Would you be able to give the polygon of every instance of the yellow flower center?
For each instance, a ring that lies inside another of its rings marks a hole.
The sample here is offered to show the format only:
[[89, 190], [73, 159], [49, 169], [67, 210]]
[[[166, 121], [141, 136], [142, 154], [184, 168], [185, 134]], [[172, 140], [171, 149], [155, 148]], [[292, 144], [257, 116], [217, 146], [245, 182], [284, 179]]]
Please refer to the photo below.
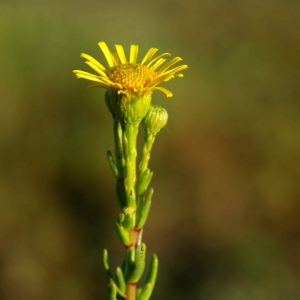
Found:
[[140, 91], [149, 86], [157, 77], [157, 72], [151, 69], [144, 65], [133, 63], [126, 63], [128, 64], [123, 64], [115, 66], [109, 73], [108, 77], [113, 82], [121, 84], [125, 90]]

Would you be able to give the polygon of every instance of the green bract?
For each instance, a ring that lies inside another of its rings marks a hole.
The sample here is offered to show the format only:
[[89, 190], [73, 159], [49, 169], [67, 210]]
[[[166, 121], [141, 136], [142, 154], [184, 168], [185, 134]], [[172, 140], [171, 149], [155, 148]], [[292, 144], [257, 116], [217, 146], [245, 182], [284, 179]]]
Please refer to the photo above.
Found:
[[117, 116], [122, 122], [132, 124], [139, 124], [146, 115], [150, 107], [152, 98], [152, 92], [146, 93], [142, 95], [138, 96], [135, 94], [118, 94], [113, 90], [111, 91], [106, 91], [105, 98], [106, 103], [111, 113]]

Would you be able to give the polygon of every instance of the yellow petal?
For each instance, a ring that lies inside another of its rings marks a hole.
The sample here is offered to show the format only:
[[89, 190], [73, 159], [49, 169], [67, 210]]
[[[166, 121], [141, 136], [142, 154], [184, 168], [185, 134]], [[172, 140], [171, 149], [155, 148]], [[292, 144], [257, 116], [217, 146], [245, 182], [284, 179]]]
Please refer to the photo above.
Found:
[[150, 48], [144, 57], [141, 63], [142, 64], [147, 64], [153, 56], [158, 50], [157, 48]]
[[110, 50], [111, 53], [115, 60], [117, 66], [118, 64], [119, 66], [119, 58], [118, 54], [116, 50]]
[[102, 70], [105, 71], [106, 71], [105, 67], [101, 64], [95, 59], [89, 55], [84, 53], [80, 53], [82, 54], [80, 56], [87, 59], [89, 61], [93, 63]]
[[165, 75], [173, 73], [174, 75], [175, 73], [188, 68], [188, 65], [182, 65], [180, 66], [179, 66], [170, 70], [167, 71], [160, 75]]
[[174, 58], [163, 66], [158, 72], [158, 74], [161, 74], [173, 65], [179, 61], [183, 60], [180, 57], [176, 57]]
[[150, 87], [154, 87], [155, 86], [161, 82], [163, 81], [167, 81], [174, 77], [173, 74], [169, 74], [165, 75], [162, 75], [156, 78], [150, 85]]
[[97, 72], [104, 77], [107, 77], [106, 73], [93, 63], [89, 61], [84, 62], [89, 65], [93, 70]]
[[137, 58], [138, 52], [138, 45], [131, 45], [130, 50], [130, 63], [135, 63]]
[[156, 69], [166, 61], [167, 60], [162, 58], [158, 60], [151, 68], [151, 69], [155, 70]]
[[107, 84], [113, 84], [107, 77], [99, 76], [93, 75], [95, 74], [90, 74], [90, 73], [78, 70], [74, 70], [73, 72], [74, 72], [77, 78], [84, 78], [89, 80], [93, 80], [90, 78], [97, 79], [92, 81], [95, 81]]
[[168, 53], [164, 53], [160, 55], [151, 60], [147, 65], [149, 68], [151, 64], [163, 56], [167, 56], [166, 55], [170, 56], [172, 54]]
[[102, 51], [107, 61], [110, 68], [112, 68], [118, 64], [116, 63], [114, 58], [105, 42], [99, 42], [98, 44]]
[[111, 88], [107, 85], [99, 83], [100, 84], [91, 85], [87, 87], [87, 89], [91, 88], [100, 87], [107, 89], [109, 89]]
[[102, 81], [95, 77], [88, 76], [83, 74], [77, 73], [76, 76], [77, 78], [81, 78], [86, 79], [92, 81], [103, 83]]
[[172, 92], [167, 89], [166, 89], [162, 87], [155, 87], [152, 89], [150, 90], [158, 90], [164, 93], [165, 93], [168, 98], [170, 97], [174, 97], [173, 96]]
[[123, 46], [121, 45], [115, 45], [118, 55], [122, 64], [126, 64], [127, 62], [126, 57]]
[[75, 73], [77, 75], [78, 74], [82, 74], [87, 75], [92, 77], [96, 77], [98, 76], [84, 71], [78, 70], [74, 70], [73, 73]]
[[103, 82], [107, 84], [115, 84], [113, 82], [106, 77], [100, 76], [96, 77], [101, 80]]

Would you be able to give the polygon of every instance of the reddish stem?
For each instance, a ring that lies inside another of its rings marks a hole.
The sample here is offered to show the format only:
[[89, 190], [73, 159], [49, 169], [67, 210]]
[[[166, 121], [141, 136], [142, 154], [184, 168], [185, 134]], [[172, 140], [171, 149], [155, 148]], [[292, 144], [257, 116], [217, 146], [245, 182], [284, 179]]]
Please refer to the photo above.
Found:
[[130, 283], [127, 285], [127, 289], [126, 293], [127, 297], [126, 300], [136, 300], [136, 291], [137, 283]]

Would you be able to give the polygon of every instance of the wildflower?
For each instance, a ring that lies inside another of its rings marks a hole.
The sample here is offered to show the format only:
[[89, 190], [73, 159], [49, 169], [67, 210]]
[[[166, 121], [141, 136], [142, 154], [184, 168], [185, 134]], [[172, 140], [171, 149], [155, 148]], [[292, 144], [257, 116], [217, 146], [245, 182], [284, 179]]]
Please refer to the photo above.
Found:
[[109, 49], [105, 42], [99, 42], [98, 44], [104, 55], [107, 61], [109, 68], [107, 69], [95, 59], [88, 54], [82, 53], [81, 57], [87, 59], [86, 63], [98, 74], [94, 74], [79, 70], [75, 70], [73, 71], [78, 78], [83, 78], [98, 83], [89, 87], [101, 87], [113, 92], [115, 91], [118, 95], [122, 94], [127, 96], [129, 98], [134, 95], [138, 98], [155, 90], [165, 93], [167, 97], [171, 97], [174, 95], [170, 91], [165, 88], [158, 86], [161, 82], [165, 82], [177, 76], [183, 78], [183, 74], [179, 72], [189, 67], [187, 65], [183, 65], [170, 69], [173, 65], [182, 60], [180, 57], [176, 57], [167, 62], [164, 56], [169, 56], [169, 53], [164, 53], [155, 57], [154, 56], [158, 49], [156, 48], [150, 48], [140, 63], [137, 63], [138, 49], [138, 45], [131, 45], [129, 61], [127, 59], [123, 47], [120, 45], [115, 45], [117, 50], [109, 50]]
[[147, 113], [143, 120], [143, 123], [144, 129], [147, 135], [151, 134], [155, 136], [166, 124], [168, 119], [168, 116], [167, 112], [164, 108], [157, 106], [152, 106]]

